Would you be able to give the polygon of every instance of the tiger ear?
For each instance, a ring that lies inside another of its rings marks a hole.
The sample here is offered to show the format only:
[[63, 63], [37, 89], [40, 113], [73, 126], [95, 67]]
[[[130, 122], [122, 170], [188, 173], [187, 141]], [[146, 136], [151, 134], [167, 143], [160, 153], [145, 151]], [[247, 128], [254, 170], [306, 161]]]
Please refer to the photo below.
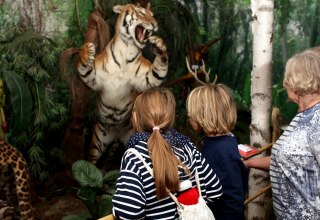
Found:
[[113, 12], [121, 14], [120, 13], [122, 12], [123, 6], [121, 5], [117, 5], [113, 6]]
[[149, 1], [146, 6], [143, 4], [142, 5], [138, 2], [135, 4], [139, 7], [146, 8], [147, 10], [151, 10], [151, 4]]

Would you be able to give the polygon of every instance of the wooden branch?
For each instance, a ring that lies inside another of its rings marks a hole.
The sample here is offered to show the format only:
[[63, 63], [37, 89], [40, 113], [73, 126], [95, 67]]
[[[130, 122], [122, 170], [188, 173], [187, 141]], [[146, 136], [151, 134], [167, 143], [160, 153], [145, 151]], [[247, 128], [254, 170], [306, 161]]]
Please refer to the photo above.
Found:
[[172, 85], [176, 85], [176, 84], [181, 82], [182, 81], [190, 79], [194, 78], [192, 77], [194, 76], [190, 73], [189, 73], [185, 75], [176, 79], [172, 80], [168, 82], [164, 83], [164, 87], [171, 87]]
[[265, 151], [272, 147], [274, 143], [270, 143], [264, 146], [259, 149], [257, 149], [261, 152]]
[[208, 53], [208, 49], [214, 44], [220, 40], [220, 38], [215, 38], [205, 44], [194, 50], [193, 55], [194, 61], [197, 62], [201, 60], [202, 59], [203, 59], [207, 60], [203, 57]]
[[246, 205], [261, 195], [270, 189], [271, 189], [271, 184], [265, 187], [257, 193], [251, 197], [245, 200], [244, 205]]
[[78, 27], [81, 33], [82, 33], [81, 25], [80, 22], [79, 9], [78, 4], [78, 0], [75, 0], [76, 14], [77, 19], [78, 23]]

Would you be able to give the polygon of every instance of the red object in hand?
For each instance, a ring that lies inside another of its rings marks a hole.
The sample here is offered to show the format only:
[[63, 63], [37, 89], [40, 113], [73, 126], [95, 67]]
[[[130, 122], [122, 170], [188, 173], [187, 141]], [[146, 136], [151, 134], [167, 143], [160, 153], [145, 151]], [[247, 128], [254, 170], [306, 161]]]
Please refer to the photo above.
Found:
[[180, 194], [177, 199], [178, 199], [179, 202], [185, 205], [193, 205], [198, 203], [199, 195], [197, 188], [195, 187], [196, 188], [192, 188], [185, 191]]
[[257, 149], [246, 144], [238, 144], [238, 148], [240, 155], [243, 159], [249, 159], [251, 157], [256, 156], [256, 155], [261, 153], [262, 152]]

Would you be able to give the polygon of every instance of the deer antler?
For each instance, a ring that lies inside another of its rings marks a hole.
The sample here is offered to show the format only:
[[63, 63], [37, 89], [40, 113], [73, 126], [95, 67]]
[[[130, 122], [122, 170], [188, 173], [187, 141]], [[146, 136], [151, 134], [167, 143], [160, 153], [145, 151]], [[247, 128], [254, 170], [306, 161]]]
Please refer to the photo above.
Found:
[[210, 70], [211, 72], [210, 68], [207, 72], [206, 69], [205, 64], [203, 60], [202, 61], [202, 67], [201, 65], [200, 69], [205, 75], [206, 83], [210, 83]]
[[190, 67], [189, 61], [188, 60], [186, 56], [186, 64], [189, 71], [200, 84], [205, 85], [210, 84], [210, 85], [214, 85], [216, 83], [217, 79], [217, 75], [215, 73], [215, 78], [213, 82], [211, 84], [210, 82], [210, 70], [211, 72], [210, 68], [207, 72], [204, 61], [202, 59], [202, 67], [201, 65], [200, 69], [205, 75], [205, 80], [206, 82], [201, 81], [198, 77], [197, 75], [197, 71], [193, 71]]
[[197, 73], [198, 72], [194, 71], [190, 68], [190, 64], [186, 56], [186, 64], [189, 71], [200, 84], [205, 85], [207, 84], [203, 82], [198, 78]]

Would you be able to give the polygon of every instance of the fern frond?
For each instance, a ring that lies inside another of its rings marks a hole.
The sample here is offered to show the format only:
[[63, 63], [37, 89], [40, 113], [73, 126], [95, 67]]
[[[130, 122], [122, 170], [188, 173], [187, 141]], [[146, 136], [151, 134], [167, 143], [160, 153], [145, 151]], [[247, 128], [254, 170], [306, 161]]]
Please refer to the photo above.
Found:
[[35, 167], [35, 169], [40, 169], [40, 165], [45, 165], [47, 164], [45, 160], [44, 153], [44, 152], [39, 146], [35, 145], [34, 145], [29, 149], [28, 154], [30, 158], [30, 160]]
[[13, 41], [6, 44], [6, 49], [12, 52], [18, 52], [19, 50], [19, 48], [23, 48], [25, 46], [30, 44], [34, 40], [42, 40], [46, 39], [47, 40], [51, 40], [37, 32], [31, 32], [27, 31], [29, 32], [25, 32], [15, 38]]

